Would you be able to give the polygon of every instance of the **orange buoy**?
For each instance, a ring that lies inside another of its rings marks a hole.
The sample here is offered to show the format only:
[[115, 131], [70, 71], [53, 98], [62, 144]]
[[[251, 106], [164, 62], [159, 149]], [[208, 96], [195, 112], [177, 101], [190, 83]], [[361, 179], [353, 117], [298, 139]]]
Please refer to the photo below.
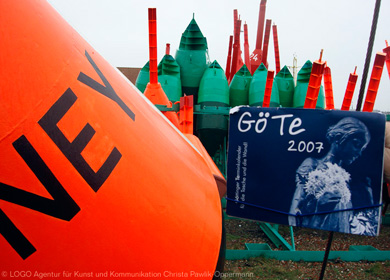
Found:
[[310, 76], [310, 78], [306, 95], [304, 106], [304, 108], [315, 109], [320, 91], [321, 89], [321, 83], [324, 71], [326, 61], [321, 61], [323, 52], [323, 50], [321, 50], [320, 56], [319, 60], [314, 61], [313, 64]]
[[343, 101], [342, 105], [341, 110], [350, 110], [351, 102], [352, 104], [352, 99], [356, 84], [358, 77], [358, 76], [356, 73], [357, 66], [355, 66], [355, 68], [354, 73], [350, 73], [350, 75], [348, 81], [346, 90]]
[[334, 109], [334, 102], [333, 89], [332, 80], [331, 71], [330, 67], [325, 64], [324, 73], [323, 72], [324, 82], [325, 94], [326, 108], [327, 110], [331, 110]]
[[46, 1], [26, 0], [22, 5], [17, 1], [5, 0], [0, 2], [0, 10], [5, 11], [0, 18], [3, 39], [0, 43], [1, 60], [0, 109], [0, 260], [3, 279], [21, 271], [29, 273], [52, 273], [45, 276], [54, 279], [89, 277], [95, 278], [184, 278], [211, 279], [217, 265], [222, 233], [220, 198], [212, 172], [199, 151], [131, 84], [68, 25]]
[[[164, 105], [168, 108], [172, 108], [172, 104], [169, 100], [161, 85], [158, 81], [157, 51], [157, 23], [156, 8], [149, 8], [148, 11], [149, 33], [149, 40], [150, 72], [150, 81], [147, 85], [145, 89], [144, 94], [153, 104], [158, 105]], [[162, 113], [179, 129], [179, 122], [178, 117], [176, 113], [171, 111], [167, 111]]]
[[375, 57], [375, 58], [369, 84], [367, 90], [366, 96], [362, 111], [367, 112], [372, 112], [374, 107], [375, 102], [379, 86], [383, 70], [384, 65], [386, 58], [386, 54], [381, 52], [378, 52]]
[[389, 47], [388, 42], [386, 39], [385, 43], [386, 41], [386, 48], [383, 49], [383, 53], [386, 53], [386, 57], [385, 61], [387, 69], [389, 76], [390, 79], [390, 45]]
[[221, 198], [225, 196], [227, 189], [227, 183], [223, 175], [218, 168], [208, 153], [206, 149], [198, 137], [192, 134], [185, 134], [185, 135], [189, 140], [198, 150], [201, 153], [210, 169], [217, 183], [219, 194]]

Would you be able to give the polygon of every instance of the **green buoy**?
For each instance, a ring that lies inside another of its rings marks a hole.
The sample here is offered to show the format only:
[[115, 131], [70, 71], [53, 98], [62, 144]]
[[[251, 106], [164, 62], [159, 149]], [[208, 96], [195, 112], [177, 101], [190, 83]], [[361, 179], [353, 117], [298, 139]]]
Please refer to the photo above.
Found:
[[182, 90], [183, 94], [190, 95], [194, 95], [194, 100], [197, 100], [197, 98], [200, 81], [204, 72], [210, 63], [207, 42], [194, 18], [193, 18], [188, 26], [182, 35], [179, 48], [176, 52], [175, 58], [180, 67]]
[[[293, 103], [293, 107], [298, 108], [303, 108], [304, 106], [307, 91], [312, 67], [312, 63], [309, 59], [302, 67], [297, 76], [297, 83], [294, 92]], [[322, 84], [320, 88], [320, 89], [316, 106], [317, 109], [324, 109], [325, 107], [325, 96]]]
[[138, 75], [136, 80], [135, 85], [143, 94], [144, 92], [146, 87], [149, 82], [149, 60], [143, 67], [140, 71]]
[[[215, 60], [204, 73], [200, 82], [199, 89], [198, 103], [202, 106], [206, 106], [229, 107], [229, 86], [224, 71]], [[216, 152], [223, 143], [225, 137], [227, 137], [228, 123], [228, 119], [225, 115], [209, 114], [201, 114], [197, 116], [196, 127], [196, 131], [199, 138], [208, 152], [210, 156], [214, 156]]]
[[249, 100], [248, 98], [249, 94], [249, 90], [250, 84], [252, 80], [252, 76], [245, 64], [240, 68], [240, 69], [234, 76], [231, 82], [230, 81], [229, 94], [229, 102], [231, 107], [233, 107], [243, 105], [247, 105], [249, 104]]
[[166, 54], [161, 61], [158, 66], [158, 80], [162, 87], [169, 100], [174, 103], [175, 102], [180, 101], [180, 97], [182, 96], [182, 92], [180, 76], [180, 67], [174, 58], [170, 54]]
[[280, 105], [283, 107], [293, 107], [293, 103], [294, 91], [295, 88], [293, 76], [291, 74], [287, 66], [284, 66], [279, 73], [275, 76], [274, 83], [275, 84], [276, 82], [279, 91]]
[[[250, 85], [249, 92], [249, 106], [262, 106], [263, 102], [266, 83], [267, 75], [268, 70], [262, 62], [261, 64], [255, 72], [254, 72], [252, 80]], [[272, 88], [270, 103], [269, 107], [280, 107], [279, 94], [277, 83], [274, 82]]]

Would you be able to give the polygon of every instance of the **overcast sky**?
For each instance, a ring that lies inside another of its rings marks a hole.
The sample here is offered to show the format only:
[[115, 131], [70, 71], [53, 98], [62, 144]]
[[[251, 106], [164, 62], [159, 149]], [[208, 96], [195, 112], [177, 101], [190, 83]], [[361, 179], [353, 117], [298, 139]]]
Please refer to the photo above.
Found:
[[[142, 67], [148, 60], [148, 8], [152, 7], [157, 8], [157, 25], [158, 61], [164, 56], [166, 43], [171, 43], [171, 55], [175, 56], [182, 35], [195, 13], [195, 19], [208, 42], [210, 61], [216, 60], [225, 69], [228, 50], [229, 36], [233, 34], [233, 10], [237, 9], [242, 21], [248, 23], [250, 53], [255, 47], [260, 0], [207, 0], [186, 1], [180, 0], [47, 0], [106, 60], [116, 67]], [[342, 103], [349, 75], [357, 65], [358, 80], [355, 91], [352, 107], [356, 107], [368, 44], [375, 4], [374, 0], [326, 0], [321, 1], [305, 0], [267, 0], [266, 19], [270, 19], [277, 25], [278, 31], [281, 66], [292, 66], [294, 55], [298, 58], [298, 66], [302, 66], [307, 60], [318, 60], [321, 49], [324, 49], [323, 60], [326, 60], [332, 72], [335, 107], [339, 109]], [[390, 0], [382, 0], [372, 57], [366, 87], [367, 88], [376, 52], [380, 52], [386, 47], [385, 40], [390, 41]], [[390, 78], [385, 66], [383, 73], [374, 109], [390, 112]], [[275, 70], [274, 47], [271, 33], [268, 55], [269, 69]]]

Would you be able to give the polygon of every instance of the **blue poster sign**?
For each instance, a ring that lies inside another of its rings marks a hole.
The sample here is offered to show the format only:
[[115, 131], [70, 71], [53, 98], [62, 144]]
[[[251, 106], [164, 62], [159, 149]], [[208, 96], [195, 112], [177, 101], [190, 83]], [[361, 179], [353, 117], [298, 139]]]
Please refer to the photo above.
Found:
[[281, 108], [234, 107], [230, 113], [227, 182], [227, 215], [273, 223], [304, 227], [355, 234], [374, 236], [379, 234], [381, 197], [382, 187], [385, 116], [378, 113], [356, 112], [348, 111]]

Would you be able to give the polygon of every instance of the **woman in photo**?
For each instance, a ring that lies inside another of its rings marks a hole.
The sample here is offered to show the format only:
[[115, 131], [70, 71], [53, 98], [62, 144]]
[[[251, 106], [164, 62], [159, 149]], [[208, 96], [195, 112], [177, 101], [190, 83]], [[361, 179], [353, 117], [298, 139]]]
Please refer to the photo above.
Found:
[[[351, 175], [344, 169], [349, 165], [359, 158], [367, 146], [370, 141], [370, 134], [367, 128], [360, 120], [351, 117], [347, 117], [342, 119], [336, 124], [328, 129], [326, 137], [331, 146], [327, 154], [322, 158], [318, 159], [309, 157], [303, 161], [296, 171], [296, 189], [291, 203], [289, 221], [289, 225], [316, 228], [320, 228], [326, 230], [362, 234], [375, 235], [375, 228], [371, 225], [375, 223], [375, 217], [368, 217], [366, 212], [355, 213], [352, 211], [342, 211], [345, 209], [352, 209], [354, 202], [354, 192], [350, 187]], [[372, 191], [368, 177], [365, 184], [359, 186], [358, 195], [364, 195], [367, 205], [373, 205]]]

